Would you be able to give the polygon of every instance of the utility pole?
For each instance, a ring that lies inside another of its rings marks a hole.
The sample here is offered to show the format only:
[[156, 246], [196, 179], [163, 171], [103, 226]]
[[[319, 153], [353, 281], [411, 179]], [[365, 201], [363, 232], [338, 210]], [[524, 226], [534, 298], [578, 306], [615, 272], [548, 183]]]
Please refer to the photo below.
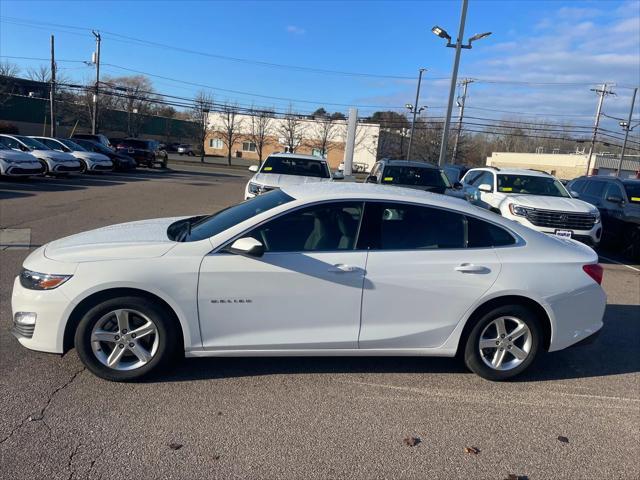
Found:
[[98, 124], [97, 120], [98, 112], [99, 81], [100, 65], [100, 55], [101, 37], [99, 33], [92, 30], [93, 35], [96, 39], [96, 50], [94, 54], [94, 62], [96, 66], [96, 78], [94, 95], [93, 100], [93, 106], [92, 113], [93, 111], [92, 126], [92, 134], [96, 134], [98, 130]]
[[591, 140], [588, 158], [586, 175], [590, 175], [592, 156], [595, 145], [603, 103], [605, 96], [609, 94], [613, 94], [615, 93], [607, 89], [607, 84], [603, 83], [602, 89], [589, 89], [599, 94], [599, 98], [597, 108], [593, 134]]
[[406, 159], [411, 161], [411, 154], [412, 144], [414, 136], [416, 117], [419, 111], [419, 105], [418, 107], [421, 84], [422, 76], [426, 69], [424, 68], [420, 68], [417, 86], [415, 102], [412, 109], [413, 115], [411, 127], [411, 132], [408, 145], [407, 155]]
[[51, 38], [51, 58], [50, 75], [51, 73], [50, 82], [50, 114], [51, 120], [50, 133], [51, 137], [56, 137], [56, 125], [55, 102], [55, 95], [56, 73], [56, 67], [54, 49], [54, 36], [52, 33]]
[[467, 93], [468, 84], [473, 83], [474, 79], [464, 79], [460, 83], [463, 87], [463, 93], [458, 103], [459, 107], [459, 111], [458, 126], [457, 131], [452, 157], [452, 164], [456, 164], [458, 146], [461, 133], [464, 111]]
[[448, 137], [452, 111], [454, 97], [456, 89], [458, 71], [464, 33], [467, 9], [468, 4], [468, 0], [462, 0], [462, 6], [460, 19], [459, 30], [455, 46], [455, 54], [454, 63], [451, 80], [447, 111], [444, 125], [438, 164], [441, 168], [444, 165], [448, 141]]
[[616, 176], [620, 176], [621, 169], [625, 154], [628, 137], [629, 133], [631, 129], [631, 124], [634, 106], [638, 88], [636, 87], [633, 92], [631, 106], [629, 113], [628, 120], [624, 127], [625, 131], [625, 135], [620, 158], [616, 172]]

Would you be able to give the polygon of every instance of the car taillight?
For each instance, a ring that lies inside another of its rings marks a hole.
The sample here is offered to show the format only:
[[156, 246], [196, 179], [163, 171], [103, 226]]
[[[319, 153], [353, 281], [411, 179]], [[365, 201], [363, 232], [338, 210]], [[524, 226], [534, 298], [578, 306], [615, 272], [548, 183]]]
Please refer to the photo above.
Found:
[[582, 267], [585, 273], [591, 277], [596, 283], [601, 284], [603, 277], [603, 267], [599, 264], [587, 264]]

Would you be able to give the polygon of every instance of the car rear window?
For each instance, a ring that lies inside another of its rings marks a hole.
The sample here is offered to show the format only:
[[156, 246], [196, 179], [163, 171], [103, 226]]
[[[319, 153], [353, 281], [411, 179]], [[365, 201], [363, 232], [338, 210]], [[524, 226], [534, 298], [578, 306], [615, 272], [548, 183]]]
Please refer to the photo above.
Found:
[[119, 145], [122, 145], [127, 146], [132, 148], [143, 149], [148, 149], [149, 147], [149, 142], [140, 140], [123, 140], [118, 142]]
[[438, 169], [432, 168], [426, 168], [414, 166], [404, 166], [393, 165], [385, 167], [383, 172], [381, 184], [393, 184], [415, 186], [424, 186], [446, 188], [450, 187], [450, 182], [444, 173]]

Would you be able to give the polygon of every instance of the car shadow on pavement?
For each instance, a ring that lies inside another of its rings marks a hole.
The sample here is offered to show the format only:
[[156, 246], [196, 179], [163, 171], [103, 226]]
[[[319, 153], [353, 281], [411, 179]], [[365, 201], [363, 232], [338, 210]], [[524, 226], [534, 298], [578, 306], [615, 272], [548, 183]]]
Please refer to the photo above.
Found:
[[[282, 374], [311, 374], [334, 373], [359, 374], [394, 373], [467, 373], [461, 361], [453, 358], [421, 357], [254, 357], [235, 358], [221, 357], [213, 358], [187, 359], [166, 372], [150, 378], [148, 382], [173, 382]], [[640, 355], [637, 350], [640, 343], [640, 305], [608, 305], [605, 315], [604, 326], [600, 335], [593, 343], [542, 355], [532, 369], [513, 380], [520, 382], [534, 382], [606, 376], [640, 372]]]

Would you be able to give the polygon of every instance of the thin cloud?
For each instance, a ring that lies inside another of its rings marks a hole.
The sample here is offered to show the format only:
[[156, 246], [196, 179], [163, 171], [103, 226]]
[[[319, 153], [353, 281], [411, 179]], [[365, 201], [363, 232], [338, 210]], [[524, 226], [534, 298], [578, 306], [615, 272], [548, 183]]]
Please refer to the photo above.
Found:
[[289, 25], [285, 28], [287, 32], [295, 35], [302, 35], [306, 33], [306, 29], [293, 25]]

